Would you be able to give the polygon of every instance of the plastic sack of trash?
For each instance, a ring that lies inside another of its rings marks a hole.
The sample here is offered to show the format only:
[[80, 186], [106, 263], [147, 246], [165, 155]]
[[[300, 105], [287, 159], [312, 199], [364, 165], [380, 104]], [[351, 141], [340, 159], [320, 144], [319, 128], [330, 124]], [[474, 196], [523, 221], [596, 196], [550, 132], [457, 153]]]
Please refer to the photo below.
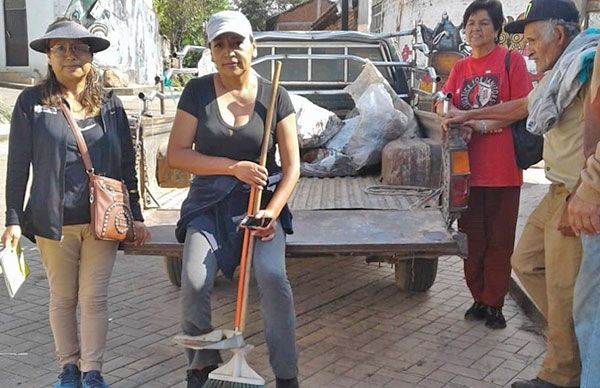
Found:
[[[301, 172], [302, 176], [320, 177], [342, 176], [355, 175], [357, 170], [352, 161], [348, 156], [334, 149], [318, 148], [320, 149], [314, 149], [309, 152], [312, 162], [305, 162], [301, 164]], [[303, 159], [306, 161], [306, 154]]]
[[418, 126], [411, 107], [397, 96], [386, 80], [372, 64], [368, 63], [355, 81], [345, 89], [352, 97], [355, 102], [355, 113], [352, 118], [344, 120], [344, 126], [324, 145], [328, 152], [321, 152], [311, 163], [302, 163], [301, 170], [305, 176], [332, 176], [355, 175], [363, 168], [380, 162], [382, 149], [388, 142], [402, 136], [412, 137], [416, 136]]
[[407, 128], [408, 119], [406, 115], [395, 109], [391, 97], [380, 82], [369, 86], [355, 103], [359, 112], [358, 123], [342, 151], [350, 157], [358, 169], [371, 165], [379, 163], [381, 159], [381, 151], [388, 142], [401, 136]]
[[[400, 134], [396, 137], [402, 136], [411, 138], [416, 136], [418, 132], [418, 124], [413, 111], [412, 107], [398, 96], [387, 80], [375, 66], [371, 62], [367, 62], [364, 66], [361, 72], [354, 82], [353, 82], [344, 89], [354, 100], [360, 114], [373, 113], [368, 105], [363, 105], [362, 109], [358, 102], [371, 85], [379, 84], [383, 87], [391, 99], [393, 108], [407, 118], [403, 122], [403, 128], [396, 128], [396, 132]], [[381, 111], [389, 109], [389, 105], [386, 104], [386, 108], [380, 106], [377, 110]]]
[[306, 98], [298, 95], [291, 94], [290, 96], [296, 113], [297, 132], [299, 144], [301, 149], [321, 147], [337, 133], [343, 125], [342, 121], [336, 114], [313, 103]]
[[358, 171], [357, 167], [349, 156], [343, 153], [344, 148], [352, 135], [356, 126], [359, 122], [358, 116], [343, 121], [343, 126], [331, 140], [327, 144], [327, 148], [321, 148], [309, 151], [303, 155], [303, 163], [301, 163], [301, 172], [302, 176], [322, 177], [345, 176], [356, 175]]

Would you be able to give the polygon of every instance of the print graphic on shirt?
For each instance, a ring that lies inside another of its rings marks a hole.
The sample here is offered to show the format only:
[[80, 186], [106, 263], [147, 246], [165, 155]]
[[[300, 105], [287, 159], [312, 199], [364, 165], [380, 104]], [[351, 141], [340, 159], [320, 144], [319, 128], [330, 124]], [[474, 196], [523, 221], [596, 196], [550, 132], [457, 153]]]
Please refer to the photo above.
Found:
[[34, 104], [34, 108], [33, 108], [35, 113], [47, 113], [56, 115], [58, 111], [56, 107], [51, 106], [35, 105]]
[[459, 109], [464, 110], [475, 109], [491, 105], [496, 105], [499, 101], [499, 91], [498, 84], [499, 76], [492, 74], [487, 74], [483, 75], [475, 76], [466, 79], [460, 89]]

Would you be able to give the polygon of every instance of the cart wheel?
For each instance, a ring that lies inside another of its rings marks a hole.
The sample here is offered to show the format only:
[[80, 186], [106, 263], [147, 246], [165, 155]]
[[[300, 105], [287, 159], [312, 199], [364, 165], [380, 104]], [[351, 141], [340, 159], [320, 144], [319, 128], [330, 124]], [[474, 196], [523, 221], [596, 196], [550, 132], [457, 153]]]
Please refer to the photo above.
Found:
[[164, 257], [163, 260], [165, 265], [165, 269], [168, 277], [171, 283], [175, 286], [180, 287], [181, 285], [182, 260], [180, 256], [173, 256], [169, 257]]
[[402, 260], [395, 265], [395, 278], [397, 287], [405, 291], [416, 291], [420, 292], [427, 291], [433, 284], [437, 275], [438, 259], [437, 257], [435, 258], [421, 258], [405, 260]]

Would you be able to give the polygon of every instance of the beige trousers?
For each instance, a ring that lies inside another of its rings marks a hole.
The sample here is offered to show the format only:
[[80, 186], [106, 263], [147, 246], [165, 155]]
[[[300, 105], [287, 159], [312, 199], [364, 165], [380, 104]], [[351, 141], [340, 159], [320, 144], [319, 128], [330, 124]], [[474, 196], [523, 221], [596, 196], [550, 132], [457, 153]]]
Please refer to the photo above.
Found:
[[557, 228], [566, 204], [566, 200], [569, 193], [563, 185], [551, 184], [549, 191], [529, 217], [511, 260], [512, 268], [548, 322], [547, 335], [547, 351], [537, 377], [556, 385], [567, 387], [579, 386], [580, 363], [578, 347], [575, 335], [572, 315], [573, 291], [581, 260], [582, 250], [580, 237], [565, 237]]
[[[103, 354], [105, 349], [108, 324], [107, 296], [109, 282], [116, 256], [118, 246], [117, 242], [96, 240], [90, 233], [89, 224], [63, 226], [63, 237], [61, 241], [51, 240], [36, 235], [36, 240], [48, 278], [50, 291], [49, 318], [60, 365], [71, 364], [79, 365], [81, 371], [101, 370]], [[78, 342], [76, 309], [79, 302], [80, 309], [80, 325], [81, 347]]]

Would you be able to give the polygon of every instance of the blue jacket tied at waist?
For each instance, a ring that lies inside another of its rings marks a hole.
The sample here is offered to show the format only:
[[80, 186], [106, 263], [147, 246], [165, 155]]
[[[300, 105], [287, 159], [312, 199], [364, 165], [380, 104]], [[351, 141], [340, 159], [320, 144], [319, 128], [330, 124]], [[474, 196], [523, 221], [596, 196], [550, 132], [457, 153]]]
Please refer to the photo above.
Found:
[[[183, 244], [189, 225], [205, 236], [214, 252], [220, 269], [226, 277], [232, 279], [235, 268], [239, 265], [243, 235], [243, 229], [238, 227], [240, 220], [245, 216], [249, 199], [250, 187], [232, 176], [196, 176], [193, 180], [187, 196], [182, 205], [180, 216], [175, 232], [177, 240]], [[286, 234], [293, 234], [292, 215], [287, 204], [280, 214], [278, 219]], [[270, 199], [277, 183], [280, 179], [280, 173], [269, 177], [268, 183], [263, 195], [261, 207], [263, 209]]]

